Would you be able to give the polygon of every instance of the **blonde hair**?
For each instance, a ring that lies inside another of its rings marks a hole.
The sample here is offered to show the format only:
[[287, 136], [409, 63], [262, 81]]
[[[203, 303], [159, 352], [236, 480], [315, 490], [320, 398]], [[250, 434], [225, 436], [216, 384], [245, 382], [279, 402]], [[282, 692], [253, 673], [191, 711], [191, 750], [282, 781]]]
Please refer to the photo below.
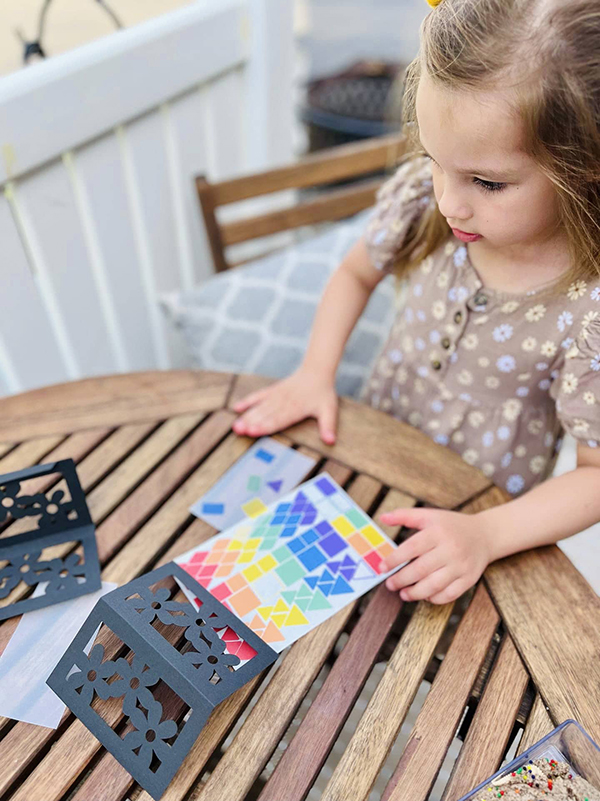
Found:
[[[515, 90], [515, 109], [524, 123], [526, 151], [537, 163], [556, 189], [560, 219], [567, 235], [572, 267], [558, 283], [552, 285], [552, 291], [562, 291], [575, 280], [598, 278], [600, 270], [600, 0], [442, 0], [441, 4], [429, 13], [422, 24], [420, 53], [406, 70], [402, 108], [403, 130], [407, 140], [407, 158], [413, 158], [421, 151], [415, 106], [416, 94], [422, 70], [442, 85], [452, 90], [477, 89], [512, 86]], [[410, 232], [397, 260], [397, 273], [402, 273], [435, 250], [449, 236], [448, 225], [435, 205], [431, 207]]]

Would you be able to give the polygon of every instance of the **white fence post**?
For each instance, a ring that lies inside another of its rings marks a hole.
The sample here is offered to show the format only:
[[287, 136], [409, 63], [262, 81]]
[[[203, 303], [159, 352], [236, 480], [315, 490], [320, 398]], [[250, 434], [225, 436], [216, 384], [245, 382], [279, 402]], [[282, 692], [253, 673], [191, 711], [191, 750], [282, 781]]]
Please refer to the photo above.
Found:
[[294, 55], [294, 0], [248, 0], [250, 48], [250, 57], [246, 72], [246, 135], [247, 149], [245, 161], [248, 172], [279, 166], [293, 159], [293, 127], [295, 110], [293, 106]]

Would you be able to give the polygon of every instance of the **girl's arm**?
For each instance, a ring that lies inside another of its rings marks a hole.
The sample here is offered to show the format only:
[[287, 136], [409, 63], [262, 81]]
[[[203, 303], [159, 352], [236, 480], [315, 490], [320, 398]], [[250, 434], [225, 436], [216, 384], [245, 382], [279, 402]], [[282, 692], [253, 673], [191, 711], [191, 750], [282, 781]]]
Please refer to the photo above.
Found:
[[382, 523], [420, 529], [399, 546], [383, 567], [388, 570], [404, 562], [410, 563], [385, 582], [390, 590], [400, 590], [401, 597], [408, 601], [427, 599], [434, 603], [449, 603], [476, 583], [489, 563], [498, 559], [523, 550], [553, 543], [577, 533], [600, 521], [600, 450], [578, 444], [578, 466], [571, 472], [545, 481], [522, 496], [507, 503], [473, 515], [434, 509], [399, 509], [380, 517]]
[[350, 250], [330, 279], [327, 285], [317, 310], [302, 368], [317, 373], [333, 382], [346, 343], [372, 292], [385, 275], [382, 271], [375, 269], [371, 263], [364, 240], [362, 237]]
[[549, 479], [513, 501], [480, 513], [476, 516], [483, 524], [488, 537], [491, 561], [501, 558], [525, 549], [550, 544], [575, 534], [600, 521], [600, 448], [591, 448], [578, 443], [576, 469], [561, 476]]
[[374, 289], [386, 274], [372, 265], [365, 241], [361, 238], [350, 250], [329, 280], [317, 310], [303, 364], [291, 376], [264, 389], [250, 394], [235, 405], [234, 410], [242, 414], [232, 426], [237, 434], [255, 437], [273, 433], [308, 417], [316, 417], [321, 437], [326, 444], [334, 444], [337, 410], [337, 397], [335, 393], [335, 374], [347, 340]]

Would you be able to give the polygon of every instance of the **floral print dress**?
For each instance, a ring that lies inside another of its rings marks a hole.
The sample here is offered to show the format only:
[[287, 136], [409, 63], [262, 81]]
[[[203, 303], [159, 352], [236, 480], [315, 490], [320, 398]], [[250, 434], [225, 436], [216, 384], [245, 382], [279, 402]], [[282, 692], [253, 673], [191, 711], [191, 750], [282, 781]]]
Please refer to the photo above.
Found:
[[[545, 292], [553, 281], [525, 293], [507, 293], [485, 287], [470, 260], [467, 247], [450, 233], [448, 241], [414, 267], [406, 279], [406, 298], [363, 393], [363, 400], [426, 432], [433, 440], [458, 452], [466, 462], [479, 468], [498, 485], [516, 497], [547, 476], [563, 430], [591, 448], [600, 443], [600, 277], [596, 282], [577, 281], [561, 294]], [[373, 265], [384, 271], [390, 271], [409, 227], [428, 206], [435, 204], [429, 161], [421, 158], [406, 162], [381, 189], [364, 237]]]

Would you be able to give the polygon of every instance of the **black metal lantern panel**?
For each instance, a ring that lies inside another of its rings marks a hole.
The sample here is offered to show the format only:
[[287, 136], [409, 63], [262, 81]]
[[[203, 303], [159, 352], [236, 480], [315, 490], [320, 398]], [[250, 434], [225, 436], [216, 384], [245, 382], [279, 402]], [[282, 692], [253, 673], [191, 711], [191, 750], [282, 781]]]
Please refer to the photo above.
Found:
[[[101, 582], [94, 527], [72, 458], [54, 463], [36, 466], [0, 476], [0, 524], [4, 529], [0, 538], [0, 620], [99, 590]], [[41, 478], [53, 479], [56, 474], [56, 479], [48, 490], [27, 494], [25, 481]], [[55, 546], [73, 544], [64, 556], [44, 559], [44, 551]], [[25, 584], [24, 590], [34, 589], [34, 595], [11, 601], [11, 593], [21, 584]], [[26, 531], [21, 530], [26, 521], [34, 527]], [[80, 546], [80, 553], [73, 552], [74, 546]], [[12, 526], [20, 533], [10, 534]]]
[[[143, 788], [156, 798], [161, 796], [198, 736], [215, 706], [275, 661], [277, 654], [178, 565], [170, 563], [111, 592], [101, 598], [48, 679], [48, 684]], [[87, 646], [94, 642], [100, 627], [107, 627], [121, 643], [108, 658], [104, 646], [97, 642], [86, 655]], [[101, 702], [122, 697], [122, 714], [112, 725], [100, 715]], [[187, 590], [200, 603], [199, 611], [191, 603], [173, 599], [173, 587]], [[122, 715], [129, 719], [124, 731], [121, 722]], [[119, 654], [127, 651], [127, 658]]]

